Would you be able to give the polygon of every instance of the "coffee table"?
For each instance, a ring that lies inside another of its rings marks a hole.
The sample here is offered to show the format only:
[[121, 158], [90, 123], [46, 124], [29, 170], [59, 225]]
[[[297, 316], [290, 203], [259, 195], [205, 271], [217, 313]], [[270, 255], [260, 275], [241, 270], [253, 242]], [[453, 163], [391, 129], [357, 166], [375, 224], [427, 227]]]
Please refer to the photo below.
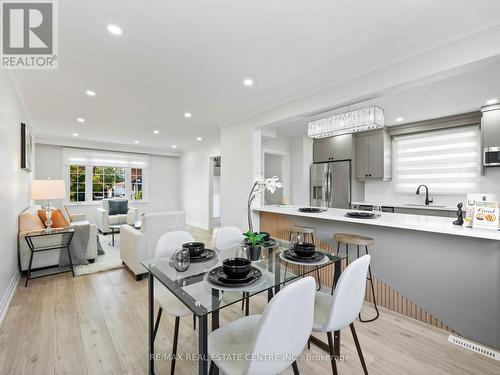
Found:
[[114, 247], [115, 243], [115, 233], [118, 233], [122, 225], [128, 225], [138, 230], [140, 229], [142, 224], [141, 221], [138, 221], [132, 224], [123, 224], [109, 225], [109, 227], [111, 230], [112, 238], [112, 242], [110, 245], [110, 246]]

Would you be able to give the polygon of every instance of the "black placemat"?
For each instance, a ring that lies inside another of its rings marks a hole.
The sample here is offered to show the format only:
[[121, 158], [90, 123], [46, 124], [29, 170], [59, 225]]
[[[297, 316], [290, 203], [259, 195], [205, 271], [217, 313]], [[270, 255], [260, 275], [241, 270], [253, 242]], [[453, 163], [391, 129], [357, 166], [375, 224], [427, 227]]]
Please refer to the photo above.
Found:
[[220, 266], [213, 269], [209, 272], [207, 277], [209, 281], [214, 284], [228, 287], [237, 287], [249, 285], [253, 283], [259, 279], [262, 275], [261, 271], [256, 268], [251, 267], [249, 274], [243, 278], [235, 279], [237, 278], [229, 278], [223, 271], [223, 266]]

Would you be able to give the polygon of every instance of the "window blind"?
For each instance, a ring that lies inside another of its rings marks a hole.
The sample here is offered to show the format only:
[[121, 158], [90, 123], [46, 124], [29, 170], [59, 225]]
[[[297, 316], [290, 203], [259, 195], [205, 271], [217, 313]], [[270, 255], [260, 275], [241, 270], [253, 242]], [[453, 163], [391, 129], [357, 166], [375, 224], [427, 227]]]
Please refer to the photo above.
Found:
[[431, 194], [462, 194], [477, 191], [479, 186], [480, 162], [480, 133], [478, 125], [474, 125], [420, 133], [394, 137], [395, 187], [395, 191], [399, 193], [409, 193], [414, 194], [420, 183], [428, 186]]
[[140, 168], [144, 169], [149, 167], [149, 156], [140, 154], [133, 154], [117, 152], [112, 152], [97, 150], [70, 148], [63, 148], [63, 165], [77, 165], [98, 166], [119, 167]]

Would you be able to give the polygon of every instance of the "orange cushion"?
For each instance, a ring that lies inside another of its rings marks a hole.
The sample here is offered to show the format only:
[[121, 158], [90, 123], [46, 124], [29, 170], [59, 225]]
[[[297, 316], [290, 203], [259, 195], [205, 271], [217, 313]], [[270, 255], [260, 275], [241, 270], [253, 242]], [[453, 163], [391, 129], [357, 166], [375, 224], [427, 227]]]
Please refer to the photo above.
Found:
[[[70, 224], [64, 216], [60, 209], [56, 209], [52, 211], [52, 215], [51, 219], [52, 221], [52, 225], [50, 225], [54, 228], [65, 228], [70, 226]], [[44, 226], [47, 219], [46, 216], [45, 210], [38, 210], [38, 214], [40, 218], [44, 224]]]

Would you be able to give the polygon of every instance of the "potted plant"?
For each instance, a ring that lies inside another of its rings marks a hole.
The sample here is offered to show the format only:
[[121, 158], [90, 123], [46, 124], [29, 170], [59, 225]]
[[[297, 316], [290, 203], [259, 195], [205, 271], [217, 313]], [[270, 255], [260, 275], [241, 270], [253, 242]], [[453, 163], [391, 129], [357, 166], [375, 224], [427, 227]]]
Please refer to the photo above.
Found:
[[268, 189], [273, 195], [275, 191], [283, 186], [281, 182], [278, 181], [278, 177], [274, 176], [269, 178], [264, 178], [263, 176], [259, 176], [255, 181], [249, 195], [247, 203], [247, 211], [248, 219], [249, 231], [253, 233], [253, 225], [251, 215], [251, 205], [257, 194], [257, 193], [261, 193]]
[[247, 232], [243, 234], [245, 238], [245, 243], [247, 244], [249, 252], [249, 257], [251, 261], [255, 261], [259, 259], [261, 250], [261, 245], [264, 239], [267, 234], [265, 233], [256, 233], [252, 230], [248, 230]]

